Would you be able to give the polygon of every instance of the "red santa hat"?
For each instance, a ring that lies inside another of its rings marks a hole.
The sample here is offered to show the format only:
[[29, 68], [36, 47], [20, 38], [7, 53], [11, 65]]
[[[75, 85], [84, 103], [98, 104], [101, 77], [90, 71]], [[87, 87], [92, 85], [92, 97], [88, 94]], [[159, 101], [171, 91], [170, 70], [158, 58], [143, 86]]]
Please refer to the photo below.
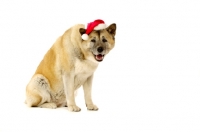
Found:
[[87, 40], [88, 39], [88, 35], [94, 30], [101, 30], [106, 28], [106, 25], [103, 20], [98, 19], [92, 22], [88, 23], [87, 28], [85, 34], [84, 34], [81, 36], [83, 40]]

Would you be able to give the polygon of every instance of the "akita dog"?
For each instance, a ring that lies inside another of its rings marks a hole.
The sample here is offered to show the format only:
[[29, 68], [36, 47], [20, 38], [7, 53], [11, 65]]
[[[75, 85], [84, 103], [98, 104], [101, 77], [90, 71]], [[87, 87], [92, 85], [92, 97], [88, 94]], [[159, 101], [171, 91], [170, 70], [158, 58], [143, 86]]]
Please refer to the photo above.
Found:
[[26, 104], [31, 107], [51, 108], [55, 108], [64, 106], [68, 107], [68, 110], [77, 112], [81, 110], [75, 103], [75, 92], [79, 87], [83, 86], [85, 102], [88, 110], [98, 110], [98, 108], [93, 102], [91, 96], [92, 82], [93, 78], [93, 74], [98, 66], [99, 62], [101, 62], [109, 52], [109, 51], [113, 49], [115, 44], [116, 24], [114, 23], [106, 27], [102, 20], [96, 20], [93, 22], [88, 24], [87, 29], [85, 29], [83, 24], [78, 24], [68, 29], [63, 35], [59, 37], [53, 45], [48, 51], [45, 55], [43, 59], [40, 63], [35, 73], [28, 84], [26, 88]]

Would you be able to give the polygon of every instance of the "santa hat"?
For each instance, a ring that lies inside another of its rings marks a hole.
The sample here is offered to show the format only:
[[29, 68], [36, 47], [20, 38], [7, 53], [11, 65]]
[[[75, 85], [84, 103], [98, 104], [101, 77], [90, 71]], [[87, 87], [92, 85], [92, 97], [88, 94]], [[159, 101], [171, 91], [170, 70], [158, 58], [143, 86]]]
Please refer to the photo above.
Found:
[[98, 19], [92, 22], [88, 23], [87, 28], [85, 34], [84, 34], [81, 36], [83, 40], [87, 40], [88, 39], [88, 35], [94, 30], [101, 30], [106, 28], [106, 25], [103, 20]]

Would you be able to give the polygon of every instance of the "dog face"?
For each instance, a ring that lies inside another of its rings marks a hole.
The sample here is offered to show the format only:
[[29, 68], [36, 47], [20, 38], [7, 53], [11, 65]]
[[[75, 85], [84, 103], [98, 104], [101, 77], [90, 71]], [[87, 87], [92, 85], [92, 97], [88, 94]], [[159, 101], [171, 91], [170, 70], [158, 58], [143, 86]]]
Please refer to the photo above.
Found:
[[[103, 61], [104, 57], [109, 53], [109, 51], [113, 49], [115, 44], [116, 25], [117, 24], [111, 24], [110, 26], [105, 29], [96, 31], [92, 31], [89, 35], [88, 39], [86, 40], [82, 40], [81, 47], [82, 51], [85, 56], [86, 59], [94, 61], [99, 62]], [[79, 29], [81, 35], [85, 33], [86, 31], [85, 29], [81, 28], [80, 27], [80, 31]]]

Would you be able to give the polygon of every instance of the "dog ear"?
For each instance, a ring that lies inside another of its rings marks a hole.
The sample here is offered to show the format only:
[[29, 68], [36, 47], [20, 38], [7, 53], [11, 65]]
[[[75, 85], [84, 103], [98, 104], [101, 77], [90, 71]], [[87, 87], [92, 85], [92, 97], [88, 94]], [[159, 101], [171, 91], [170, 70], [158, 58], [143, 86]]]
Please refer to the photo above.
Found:
[[108, 32], [114, 36], [115, 36], [116, 32], [116, 24], [114, 23], [112, 24], [108, 27], [106, 29]]
[[81, 35], [85, 34], [86, 30], [87, 29], [81, 28], [80, 27], [79, 31]]

